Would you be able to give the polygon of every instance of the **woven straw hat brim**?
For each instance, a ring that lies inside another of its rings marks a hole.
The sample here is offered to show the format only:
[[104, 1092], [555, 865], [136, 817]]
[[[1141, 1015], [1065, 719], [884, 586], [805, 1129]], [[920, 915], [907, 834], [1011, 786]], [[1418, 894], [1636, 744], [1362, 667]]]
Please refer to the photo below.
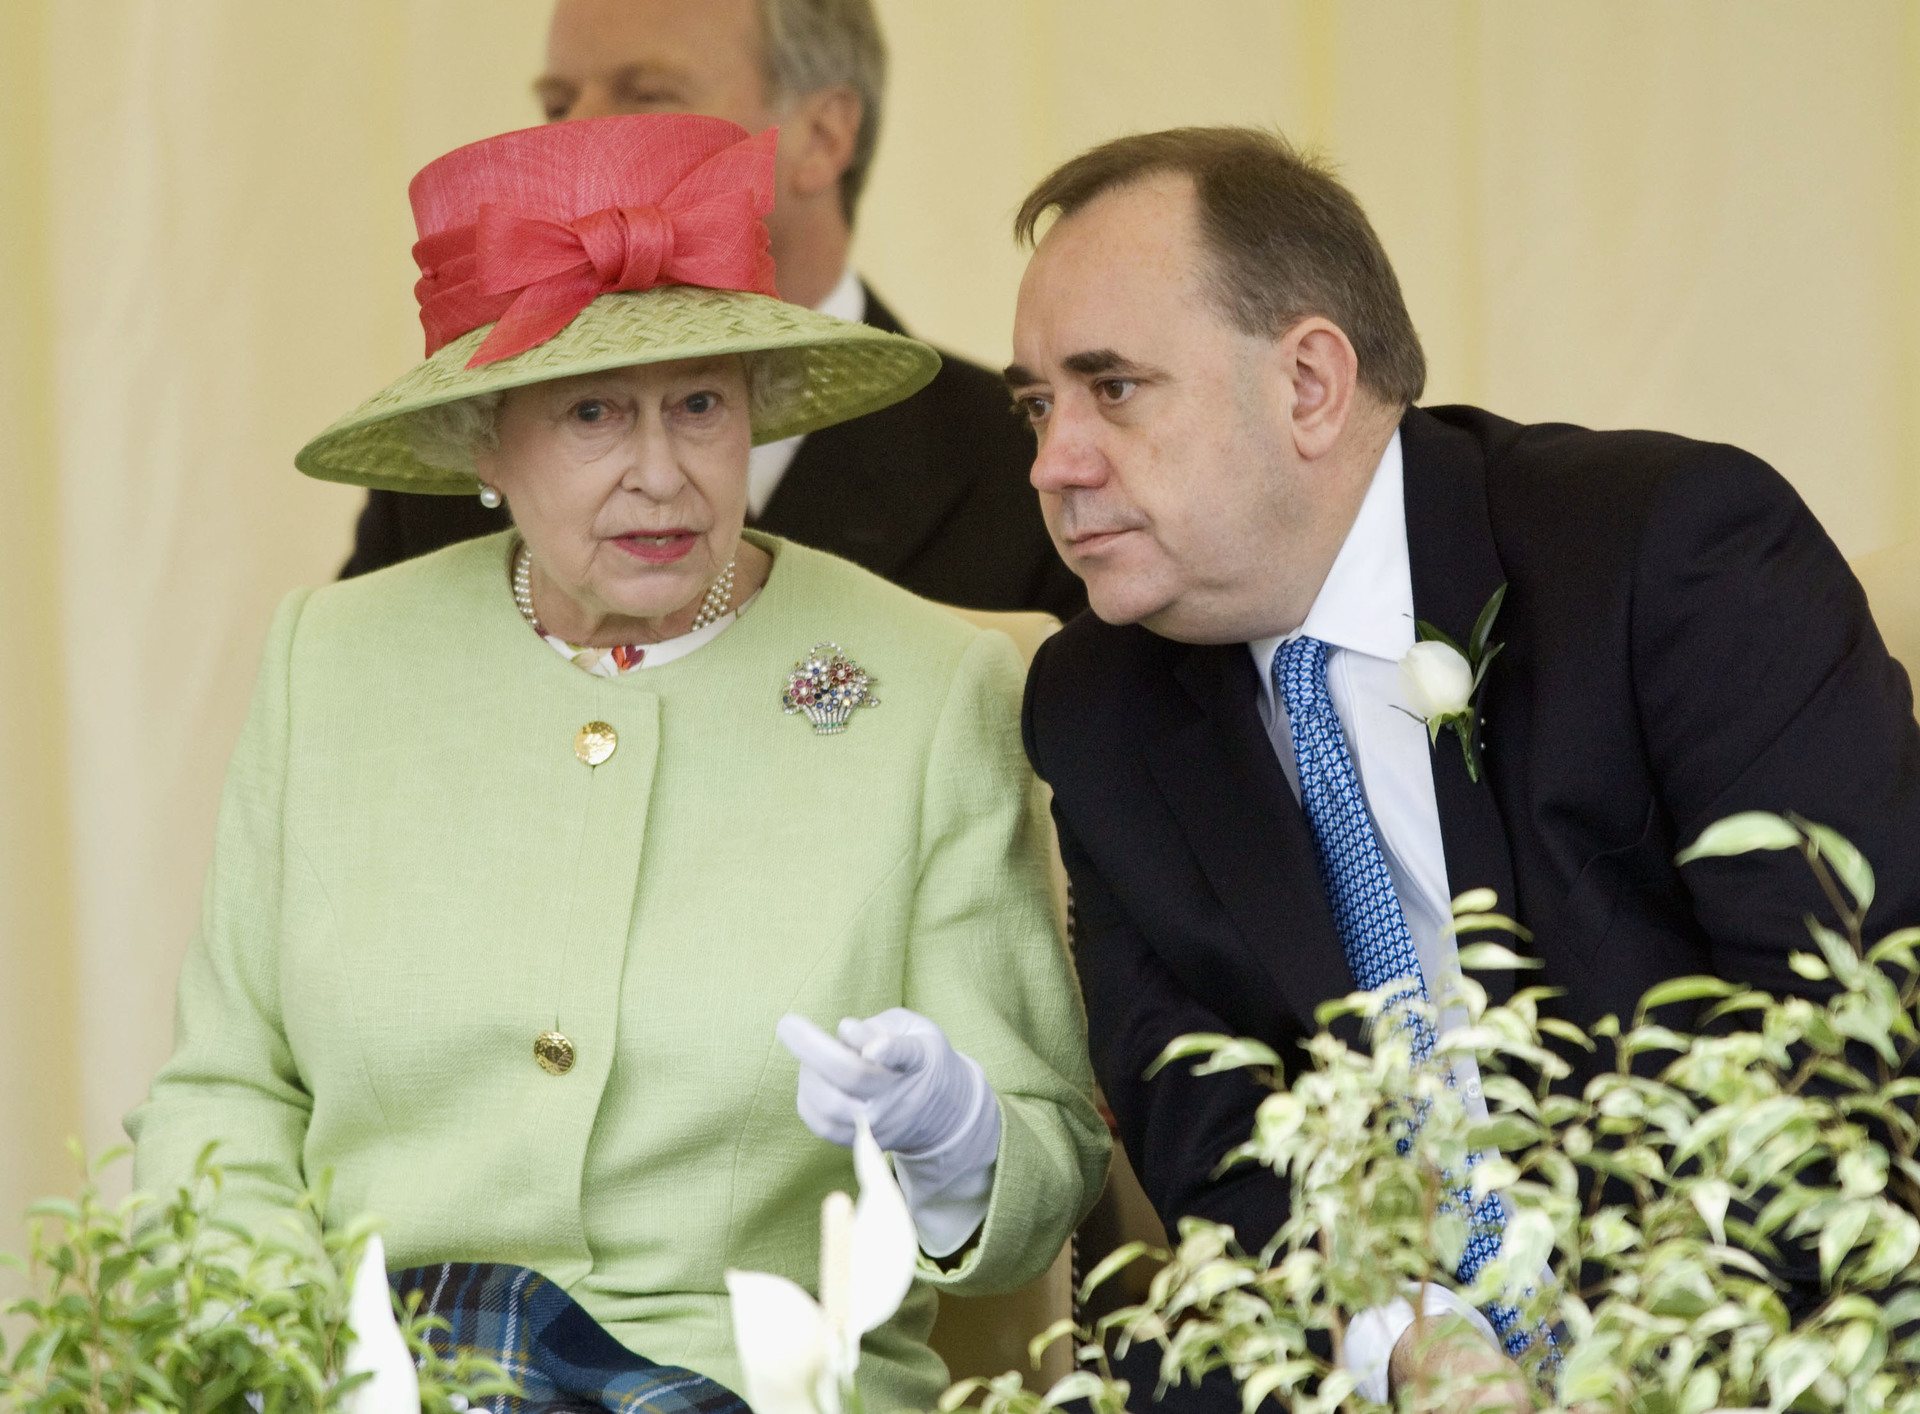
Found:
[[757, 444], [805, 433], [877, 410], [912, 394], [931, 380], [940, 365], [937, 353], [915, 340], [751, 293], [671, 285], [650, 291], [601, 295], [557, 335], [515, 356], [472, 369], [465, 366], [492, 325], [478, 327], [450, 343], [310, 441], [294, 458], [298, 470], [316, 478], [372, 488], [441, 494], [471, 494], [478, 486], [472, 474], [422, 462], [405, 428], [408, 414], [482, 393], [624, 366], [730, 354], [781, 351], [791, 364], [776, 381], [782, 395], [754, 410], [753, 439]]

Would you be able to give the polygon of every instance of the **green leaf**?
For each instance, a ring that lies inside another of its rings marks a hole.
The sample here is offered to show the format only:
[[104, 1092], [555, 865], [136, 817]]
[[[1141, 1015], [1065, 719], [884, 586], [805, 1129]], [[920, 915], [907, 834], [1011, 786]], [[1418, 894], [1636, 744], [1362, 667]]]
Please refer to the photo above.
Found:
[[1842, 1262], [1858, 1241], [1872, 1212], [1872, 1205], [1862, 1202], [1854, 1202], [1834, 1213], [1821, 1230], [1818, 1247], [1822, 1282], [1830, 1286]]
[[1469, 651], [1467, 655], [1470, 661], [1477, 661], [1485, 649], [1495, 620], [1503, 603], [1508, 586], [1504, 581], [1493, 593], [1481, 612], [1473, 628], [1469, 641]]
[[1812, 822], [1795, 815], [1790, 818], [1815, 844], [1819, 853], [1854, 898], [1859, 912], [1864, 915], [1871, 905], [1875, 892], [1874, 873], [1864, 857], [1854, 845], [1830, 827]]
[[1868, 1286], [1878, 1287], [1904, 1272], [1920, 1253], [1920, 1222], [1908, 1213], [1882, 1214], [1881, 1224], [1859, 1268], [1854, 1273], [1855, 1279]]
[[[1533, 935], [1524, 926], [1505, 916], [1497, 913], [1459, 914], [1452, 917], [1442, 930], [1459, 938], [1482, 930], [1508, 933], [1523, 941], [1531, 941]], [[1508, 952], [1504, 959], [1479, 964], [1483, 969], [1489, 967], [1505, 967], [1519, 969], [1538, 969], [1542, 963]]]
[[1593, 1331], [1575, 1343], [1565, 1357], [1558, 1386], [1558, 1393], [1562, 1403], [1573, 1404], [1579, 1401], [1598, 1401], [1621, 1392], [1624, 1376], [1616, 1367], [1615, 1360], [1624, 1332], [1610, 1329]]
[[1830, 1365], [1830, 1353], [1823, 1342], [1809, 1337], [1795, 1337], [1772, 1345], [1763, 1360], [1772, 1408], [1783, 1409], [1794, 1402]]
[[1812, 955], [1797, 952], [1790, 955], [1788, 965], [1795, 974], [1805, 979], [1813, 981], [1825, 981], [1830, 979], [1832, 975], [1831, 970], [1824, 961]]
[[1440, 642], [1452, 648], [1464, 658], [1470, 659], [1455, 639], [1429, 621], [1416, 619], [1416, 635], [1419, 640]]
[[1498, 901], [1498, 895], [1492, 888], [1480, 887], [1467, 890], [1454, 897], [1451, 902], [1452, 915], [1492, 913], [1495, 909]]
[[1832, 1350], [1832, 1369], [1844, 1376], [1852, 1376], [1858, 1371], [1875, 1341], [1877, 1333], [1873, 1325], [1863, 1319], [1845, 1323], [1834, 1340]]
[[1541, 965], [1540, 961], [1519, 955], [1504, 945], [1489, 941], [1482, 941], [1464, 945], [1459, 948], [1458, 959], [1462, 971], [1475, 974], [1493, 971], [1507, 970], [1522, 971], [1539, 969]]
[[1685, 1053], [1689, 1048], [1692, 1039], [1663, 1026], [1648, 1024], [1637, 1026], [1622, 1039], [1620, 1046], [1622, 1056], [1635, 1056], [1644, 1052], [1662, 1050]]
[[1639, 1006], [1641, 1016], [1667, 1005], [1713, 998], [1725, 998], [1746, 990], [1742, 985], [1718, 977], [1702, 976], [1688, 976], [1672, 979], [1655, 985], [1644, 993]]
[[1798, 849], [1803, 841], [1802, 835], [1785, 817], [1768, 812], [1753, 811], [1734, 814], [1708, 826], [1696, 840], [1676, 857], [1676, 865], [1683, 865], [1702, 858], [1735, 856], [1758, 850]]
[[1544, 1037], [1550, 1037], [1582, 1048], [1590, 1052], [1595, 1049], [1595, 1043], [1588, 1033], [1573, 1023], [1555, 1017], [1540, 1017], [1537, 1022], [1537, 1028]]
[[1476, 697], [1491, 665], [1505, 645], [1501, 643], [1495, 643], [1486, 649], [1474, 665], [1474, 675], [1472, 681], [1471, 692]]
[[1151, 1078], [1169, 1064], [1196, 1056], [1209, 1056], [1218, 1050], [1232, 1044], [1236, 1038], [1224, 1033], [1192, 1033], [1174, 1038], [1147, 1069], [1146, 1076]]
[[1075, 1321], [1071, 1316], [1059, 1318], [1028, 1342], [1028, 1362], [1036, 1368], [1040, 1365], [1044, 1354], [1053, 1344], [1062, 1338], [1074, 1335], [1077, 1329]]
[[1255, 1371], [1244, 1380], [1241, 1391], [1241, 1406], [1244, 1414], [1252, 1414], [1268, 1397], [1277, 1392], [1293, 1392], [1313, 1374], [1316, 1368], [1314, 1362], [1297, 1358], [1265, 1365]]
[[1509, 1154], [1522, 1153], [1543, 1139], [1543, 1131], [1541, 1126], [1517, 1114], [1503, 1113], [1490, 1116], [1488, 1120], [1471, 1126], [1467, 1135], [1468, 1147], [1477, 1152], [1496, 1151]]
[[1155, 1250], [1151, 1245], [1143, 1241], [1134, 1240], [1124, 1243], [1100, 1261], [1083, 1279], [1080, 1289], [1080, 1300], [1086, 1300], [1102, 1285], [1114, 1275], [1145, 1255]]
[[1078, 1370], [1065, 1375], [1050, 1388], [1038, 1406], [1043, 1410], [1055, 1409], [1077, 1400], [1093, 1400], [1105, 1390], [1105, 1383], [1096, 1372], [1084, 1370]]
[[1907, 927], [1888, 934], [1870, 948], [1867, 954], [1868, 961], [1880, 967], [1889, 961], [1896, 961], [1910, 971], [1914, 969], [1916, 952], [1920, 950], [1920, 927]]
[[1194, 1067], [1193, 1073], [1198, 1076], [1206, 1076], [1249, 1067], [1262, 1067], [1278, 1071], [1281, 1063], [1276, 1052], [1264, 1043], [1246, 1038], [1235, 1038], [1216, 1048], [1209, 1057]]
[[1473, 739], [1472, 713], [1468, 713], [1465, 723], [1456, 725], [1455, 729], [1460, 741], [1464, 764], [1470, 781], [1479, 783], [1479, 765]]
[[1731, 1198], [1731, 1187], [1724, 1180], [1705, 1179], [1692, 1184], [1686, 1194], [1717, 1243], [1726, 1244], [1725, 1221]]

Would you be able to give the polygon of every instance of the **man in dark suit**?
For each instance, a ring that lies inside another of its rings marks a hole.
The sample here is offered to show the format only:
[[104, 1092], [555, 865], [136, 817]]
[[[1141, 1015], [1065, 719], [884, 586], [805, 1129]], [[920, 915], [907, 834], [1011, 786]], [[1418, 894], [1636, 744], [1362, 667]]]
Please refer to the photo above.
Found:
[[[1056, 544], [1088, 586], [1092, 610], [1046, 644], [1032, 668], [1024, 721], [1030, 759], [1049, 784], [1077, 907], [1080, 964], [1096, 1070], [1144, 1187], [1168, 1226], [1187, 1213], [1229, 1223], [1257, 1251], [1286, 1219], [1286, 1186], [1259, 1166], [1218, 1167], [1248, 1135], [1263, 1089], [1243, 1072], [1203, 1078], [1178, 1065], [1144, 1078], [1166, 1043], [1195, 1031], [1253, 1036], [1294, 1057], [1321, 1002], [1385, 980], [1432, 990], [1458, 961], [1445, 927], [1451, 895], [1485, 885], [1532, 930], [1540, 981], [1564, 990], [1558, 1013], [1583, 1027], [1672, 976], [1705, 972], [1781, 993], [1807, 990], [1786, 960], [1809, 945], [1805, 916], [1831, 914], [1799, 859], [1777, 854], [1675, 865], [1675, 853], [1709, 824], [1738, 810], [1797, 811], [1854, 839], [1883, 880], [1868, 933], [1920, 921], [1920, 744], [1907, 677], [1885, 651], [1860, 590], [1833, 545], [1785, 481], [1745, 452], [1652, 433], [1518, 425], [1469, 407], [1415, 408], [1425, 364], [1390, 266], [1356, 201], [1320, 167], [1257, 131], [1200, 128], [1121, 139], [1078, 157], [1039, 184], [1017, 220], [1023, 239], [1052, 211], [1021, 289], [1009, 382], [1040, 438], [1032, 475]], [[1476, 781], [1451, 733], [1431, 747], [1400, 673], [1420, 618], [1463, 641], [1502, 584], [1493, 663], [1478, 703]], [[1524, 1389], [1454, 1297], [1453, 1336], [1421, 1346], [1405, 1301], [1350, 1326], [1347, 1359], [1373, 1396], [1445, 1370], [1502, 1376], [1514, 1408], [1531, 1408]], [[1234, 1391], [1205, 1386], [1175, 1403], [1237, 1410]], [[1816, 1275], [1789, 1259], [1781, 1274], [1805, 1295]], [[1526, 1348], [1531, 1333], [1501, 1330], [1508, 1351]], [[1483, 1104], [1470, 1073], [1463, 1102]]]
[[[853, 216], [873, 157], [884, 85], [885, 51], [870, 0], [558, 0], [550, 29], [546, 72], [534, 85], [548, 121], [626, 112], [684, 111], [728, 118], [754, 131], [780, 126], [776, 208], [768, 222], [782, 297], [846, 318], [903, 333], [898, 320], [848, 268]], [[1033, 439], [1010, 413], [1002, 380], [976, 364], [945, 354], [938, 376], [915, 396], [862, 419], [754, 450], [749, 496], [752, 525], [846, 557], [926, 597], [972, 609], [1043, 609], [1066, 619], [1085, 606], [1084, 589], [1055, 555], [1026, 479]], [[370, 492], [344, 574], [351, 576], [507, 526], [506, 512], [467, 499]]]

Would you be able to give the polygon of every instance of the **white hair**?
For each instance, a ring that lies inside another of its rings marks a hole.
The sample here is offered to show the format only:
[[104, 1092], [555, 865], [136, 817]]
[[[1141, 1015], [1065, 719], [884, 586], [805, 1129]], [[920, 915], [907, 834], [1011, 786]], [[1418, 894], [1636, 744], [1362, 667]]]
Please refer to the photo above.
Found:
[[[470, 475], [475, 473], [475, 453], [497, 447], [497, 416], [505, 396], [504, 390], [494, 390], [414, 411], [399, 419], [403, 435], [417, 458], [432, 468]], [[783, 356], [779, 350], [743, 353], [750, 413], [757, 422], [762, 414], [793, 402], [805, 387], [805, 372], [801, 360]]]
[[876, 153], [886, 79], [887, 52], [871, 0], [760, 0], [765, 74], [770, 91], [777, 96], [797, 97], [840, 85], [857, 95], [862, 111], [849, 164], [840, 181], [841, 210], [851, 225]]

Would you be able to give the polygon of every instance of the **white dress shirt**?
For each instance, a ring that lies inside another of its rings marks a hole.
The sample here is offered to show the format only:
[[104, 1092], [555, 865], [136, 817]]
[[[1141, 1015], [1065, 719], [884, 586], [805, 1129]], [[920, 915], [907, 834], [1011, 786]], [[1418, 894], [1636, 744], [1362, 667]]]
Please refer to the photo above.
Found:
[[[1289, 717], [1273, 681], [1274, 654], [1286, 641], [1309, 636], [1328, 644], [1326, 681], [1431, 998], [1443, 997], [1458, 969], [1458, 945], [1445, 928], [1451, 917], [1451, 899], [1426, 726], [1409, 712], [1398, 663], [1416, 639], [1404, 503], [1402, 445], [1397, 431], [1382, 456], [1356, 518], [1303, 624], [1293, 633], [1249, 643], [1261, 683], [1260, 710], [1277, 756], [1297, 799], [1300, 788]], [[1387, 1362], [1393, 1346], [1414, 1319], [1410, 1303], [1400, 1301], [1358, 1315], [1347, 1331], [1345, 1362], [1364, 1396], [1384, 1403], [1388, 1399]], [[1475, 1320], [1490, 1340], [1495, 1336], [1482, 1315], [1448, 1290], [1427, 1287], [1427, 1314], [1455, 1312]], [[1467, 1057], [1454, 1066], [1457, 1087], [1470, 1112], [1485, 1117], [1476, 1064]], [[1443, 1030], [1463, 1021], [1456, 1007], [1440, 1018]]]
[[[764, 511], [804, 439], [803, 434], [751, 447], [749, 455], [747, 507], [750, 517], [757, 519]], [[816, 312], [852, 322], [862, 322], [868, 307], [866, 293], [857, 275], [848, 267], [825, 299], [815, 307]]]

